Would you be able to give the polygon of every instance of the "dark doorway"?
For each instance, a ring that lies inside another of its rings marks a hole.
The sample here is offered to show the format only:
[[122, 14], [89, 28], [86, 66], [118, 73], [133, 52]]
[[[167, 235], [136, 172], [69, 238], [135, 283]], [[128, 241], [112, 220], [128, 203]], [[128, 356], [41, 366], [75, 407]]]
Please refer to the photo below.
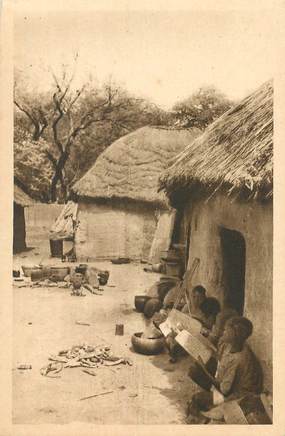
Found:
[[225, 290], [224, 301], [225, 306], [233, 308], [241, 315], [243, 314], [244, 304], [245, 271], [246, 247], [244, 237], [240, 232], [223, 228], [220, 229], [223, 264], [223, 281]]
[[171, 241], [171, 245], [173, 244], [177, 244], [180, 242], [181, 236], [181, 229], [183, 218], [183, 211], [182, 209], [178, 209], [175, 214], [174, 224], [173, 229]]
[[26, 234], [25, 221], [24, 208], [14, 202], [13, 228], [13, 253], [18, 253], [25, 250], [26, 248]]
[[190, 250], [191, 232], [191, 227], [189, 223], [186, 228], [186, 246], [185, 263], [185, 270], [187, 270], [188, 262], [190, 255]]

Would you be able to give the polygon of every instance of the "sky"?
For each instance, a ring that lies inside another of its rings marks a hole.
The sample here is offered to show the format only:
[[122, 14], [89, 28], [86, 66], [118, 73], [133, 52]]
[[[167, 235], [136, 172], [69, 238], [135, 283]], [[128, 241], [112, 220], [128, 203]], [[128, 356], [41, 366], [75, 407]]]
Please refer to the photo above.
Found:
[[54, 9], [17, 8], [14, 18], [14, 62], [17, 69], [23, 72], [32, 86], [41, 90], [48, 90], [51, 80], [50, 67], [58, 74], [64, 64], [72, 66], [75, 53], [79, 55], [76, 70], [75, 86], [79, 86], [89, 79], [90, 75], [101, 83], [110, 77], [137, 95], [148, 98], [165, 109], [171, 108], [175, 102], [187, 97], [202, 85], [214, 85], [230, 98], [238, 101], [274, 75], [277, 60], [274, 48], [280, 29], [278, 18], [269, 11], [240, 11], [178, 10], [163, 11], [153, 10], [136, 11], [128, 9], [114, 11], [90, 10], [78, 7], [77, 11], [70, 9]]

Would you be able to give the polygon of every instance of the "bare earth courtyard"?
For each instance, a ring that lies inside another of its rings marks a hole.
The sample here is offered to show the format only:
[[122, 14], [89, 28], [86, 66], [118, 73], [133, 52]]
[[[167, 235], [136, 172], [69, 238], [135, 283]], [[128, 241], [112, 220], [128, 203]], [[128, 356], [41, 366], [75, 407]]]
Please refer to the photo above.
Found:
[[[51, 288], [14, 288], [13, 404], [13, 423], [18, 424], [31, 424], [50, 423], [60, 424], [79, 421], [101, 424], [185, 424], [185, 403], [196, 388], [187, 376], [188, 357], [173, 366], [170, 362], [167, 352], [157, 356], [145, 356], [134, 353], [131, 348], [131, 337], [133, 333], [144, 330], [146, 323], [141, 314], [137, 313], [134, 308], [134, 295], [144, 293], [158, 278], [158, 274], [144, 273], [142, 264], [113, 265], [109, 262], [98, 262], [96, 266], [110, 271], [109, 286], [104, 286], [104, 296], [93, 295], [87, 292], [85, 297], [71, 297], [69, 289]], [[40, 373], [40, 369], [49, 363], [48, 357], [63, 349], [82, 343], [90, 345], [108, 344], [116, 355], [130, 358], [134, 364], [97, 368], [95, 378], [83, 372], [81, 368], [67, 368], [59, 373], [57, 378], [44, 377]], [[17, 256], [14, 260], [15, 266], [38, 260], [32, 251], [25, 254], [29, 257]], [[115, 324], [124, 324], [124, 336], [115, 336]], [[112, 393], [81, 401], [81, 397], [112, 391]], [[32, 365], [32, 370], [18, 370], [17, 365], [25, 363]], [[90, 325], [77, 325], [76, 320]]]

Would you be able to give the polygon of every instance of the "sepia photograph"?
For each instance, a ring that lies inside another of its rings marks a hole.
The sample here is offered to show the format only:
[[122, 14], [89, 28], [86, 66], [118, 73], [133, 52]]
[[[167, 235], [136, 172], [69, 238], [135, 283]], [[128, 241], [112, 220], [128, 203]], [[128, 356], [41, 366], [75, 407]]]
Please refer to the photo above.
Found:
[[226, 425], [273, 425], [273, 159], [275, 66], [276, 56], [270, 11], [214, 10], [204, 8], [193, 10], [112, 9], [86, 8], [78, 1], [43, 6], [31, 1], [16, 1], [14, 5], [13, 96], [13, 297], [12, 422], [19, 425], [69, 424], [75, 421], [94, 425]]

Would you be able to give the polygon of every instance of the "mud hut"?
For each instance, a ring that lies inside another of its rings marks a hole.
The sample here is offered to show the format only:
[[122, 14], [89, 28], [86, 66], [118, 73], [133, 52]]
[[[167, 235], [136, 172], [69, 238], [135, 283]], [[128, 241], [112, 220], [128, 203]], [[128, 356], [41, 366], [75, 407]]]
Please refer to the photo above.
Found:
[[24, 208], [32, 205], [33, 201], [19, 186], [19, 182], [15, 181], [14, 184], [14, 200], [13, 207], [14, 205], [13, 218], [13, 252], [14, 254], [22, 251], [26, 249], [26, 230], [25, 215]]
[[254, 333], [250, 341], [254, 350], [263, 364], [266, 386], [272, 389], [272, 324], [273, 216], [272, 204], [273, 192], [273, 83], [269, 81], [235, 107], [222, 116], [176, 158], [176, 162], [164, 172], [160, 179], [160, 189], [166, 193], [172, 205], [182, 212], [181, 233], [182, 240], [187, 240], [189, 266], [196, 257], [200, 259], [200, 266], [192, 284], [203, 284], [209, 293], [219, 298], [222, 303], [236, 308], [238, 312], [248, 317], [254, 323]]
[[148, 126], [139, 129], [115, 141], [97, 160], [95, 164], [73, 188], [73, 192], [78, 203], [77, 228], [75, 235], [75, 247], [77, 259], [106, 259], [116, 257], [128, 257], [134, 259], [149, 258], [153, 261], [158, 260], [160, 251], [168, 248], [174, 218], [165, 195], [157, 192], [159, 174], [166, 168], [174, 157], [199, 134], [199, 129], [174, 129]]

